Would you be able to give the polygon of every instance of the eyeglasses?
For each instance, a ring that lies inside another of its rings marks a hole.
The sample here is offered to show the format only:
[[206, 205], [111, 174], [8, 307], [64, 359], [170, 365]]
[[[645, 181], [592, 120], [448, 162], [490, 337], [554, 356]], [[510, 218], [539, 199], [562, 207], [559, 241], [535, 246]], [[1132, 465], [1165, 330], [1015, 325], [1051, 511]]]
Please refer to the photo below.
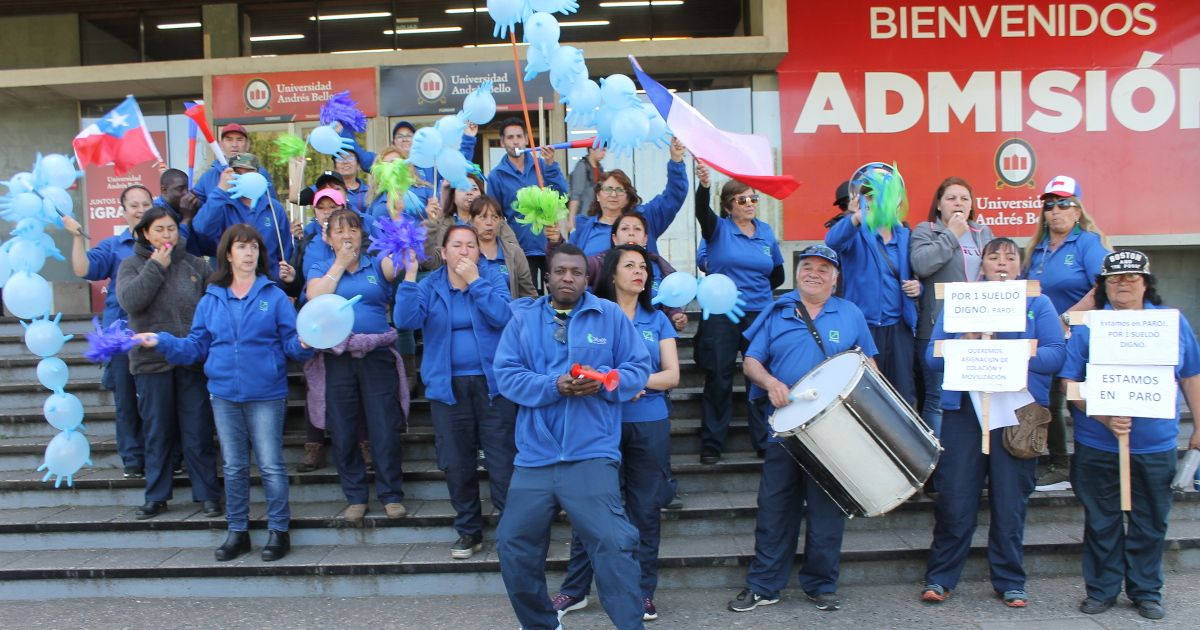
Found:
[[622, 187], [605, 186], [600, 189], [602, 193], [612, 195], [618, 195], [626, 193], [626, 189]]
[[734, 201], [739, 205], [744, 206], [746, 205], [757, 204], [759, 200], [759, 195], [756, 194], [752, 195], [746, 195], [735, 197]]
[[555, 317], [554, 321], [557, 326], [554, 333], [554, 337], [555, 341], [562, 344], [566, 344], [567, 334], [567, 330], [565, 321], [557, 317]]
[[1142, 276], [1142, 274], [1136, 273], [1125, 273], [1123, 274], [1117, 274], [1106, 276], [1105, 279], [1106, 283], [1110, 284], [1127, 283], [1132, 283], [1137, 282], [1138, 278]]
[[397, 134], [394, 138], [395, 141], [412, 141], [414, 134]]
[[1078, 207], [1078, 204], [1074, 201], [1068, 198], [1061, 198], [1056, 200], [1052, 199], [1043, 202], [1043, 212], [1050, 212], [1056, 208], [1065, 209], [1065, 208]]

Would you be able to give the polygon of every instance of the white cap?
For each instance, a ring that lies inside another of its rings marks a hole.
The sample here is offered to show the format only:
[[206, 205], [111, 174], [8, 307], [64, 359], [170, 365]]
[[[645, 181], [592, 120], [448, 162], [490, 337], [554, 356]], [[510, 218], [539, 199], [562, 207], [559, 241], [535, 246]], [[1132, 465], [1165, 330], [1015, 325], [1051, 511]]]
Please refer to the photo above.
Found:
[[1062, 197], [1080, 197], [1080, 189], [1078, 184], [1074, 178], [1062, 174], [1051, 179], [1046, 186], [1043, 193], [1043, 197], [1050, 195]]

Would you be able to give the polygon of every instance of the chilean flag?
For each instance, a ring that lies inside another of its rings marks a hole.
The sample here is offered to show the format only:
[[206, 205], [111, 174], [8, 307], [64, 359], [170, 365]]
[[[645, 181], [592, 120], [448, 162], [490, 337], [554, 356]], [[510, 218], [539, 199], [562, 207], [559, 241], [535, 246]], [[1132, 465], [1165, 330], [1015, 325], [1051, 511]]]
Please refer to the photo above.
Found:
[[123, 102], [97, 122], [89, 125], [73, 139], [73, 145], [80, 167], [113, 164], [116, 175], [124, 175], [132, 166], [151, 160], [162, 161], [158, 151], [151, 139], [139, 106], [133, 96], [127, 96]]
[[768, 139], [757, 135], [726, 132], [717, 128], [692, 106], [666, 89], [643, 71], [632, 54], [630, 59], [637, 77], [650, 101], [666, 122], [669, 129], [687, 148], [695, 158], [734, 179], [777, 199], [785, 198], [797, 189], [800, 183], [789, 175], [775, 176], [773, 153]]

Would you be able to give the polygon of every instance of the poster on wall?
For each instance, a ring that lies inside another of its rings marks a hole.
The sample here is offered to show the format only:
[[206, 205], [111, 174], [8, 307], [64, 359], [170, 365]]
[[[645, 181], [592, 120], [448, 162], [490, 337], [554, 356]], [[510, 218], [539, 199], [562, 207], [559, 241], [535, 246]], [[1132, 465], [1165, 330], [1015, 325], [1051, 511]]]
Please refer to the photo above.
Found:
[[[491, 81], [498, 112], [521, 111], [521, 102], [514, 67], [511, 62], [480, 62], [411, 66], [385, 66], [380, 68], [380, 86], [383, 114], [387, 116], [400, 116], [452, 114], [460, 110], [465, 97], [486, 81]], [[536, 110], [539, 97], [545, 109], [552, 109], [556, 103], [556, 95], [549, 82], [549, 73], [542, 73], [525, 84], [525, 93], [531, 108]]]
[[977, 218], [1000, 236], [1030, 236], [1042, 209], [1038, 198], [1049, 179], [1063, 173], [1079, 180], [1083, 205], [1108, 235], [1200, 234], [1200, 213], [1178, 211], [1171, 199], [1195, 199], [1200, 192], [1194, 166], [1200, 163], [1200, 17], [1194, 0], [1147, 2], [1082, 1], [1067, 3], [1034, 0], [1015, 4], [946, 1], [928, 4], [856, 1], [791, 8], [788, 14], [789, 52], [778, 67], [784, 171], [803, 179], [806, 185], [785, 202], [785, 239], [822, 239], [833, 190], [859, 166], [871, 160], [897, 164], [909, 187], [909, 224], [925, 221], [938, 183], [950, 175], [965, 178], [974, 189]]
[[[89, 248], [98, 245], [100, 241], [124, 231], [128, 226], [120, 201], [120, 195], [129, 185], [140, 184], [149, 189], [154, 197], [158, 196], [160, 174], [153, 162], [144, 162], [133, 167], [121, 176], [116, 175], [113, 166], [92, 166], [85, 169], [84, 186], [84, 204], [87, 214], [86, 227], [90, 237]], [[92, 311], [96, 313], [102, 312], [109, 281], [90, 282]], [[151, 131], [150, 135], [160, 155], [166, 155], [166, 133], [162, 131]]]
[[362, 112], [369, 118], [378, 114], [378, 95], [376, 87], [376, 73], [374, 68], [347, 69], [227, 75], [213, 76], [213, 103], [211, 113], [218, 125], [236, 122], [246, 124], [319, 120], [320, 107], [335, 93], [348, 90]]

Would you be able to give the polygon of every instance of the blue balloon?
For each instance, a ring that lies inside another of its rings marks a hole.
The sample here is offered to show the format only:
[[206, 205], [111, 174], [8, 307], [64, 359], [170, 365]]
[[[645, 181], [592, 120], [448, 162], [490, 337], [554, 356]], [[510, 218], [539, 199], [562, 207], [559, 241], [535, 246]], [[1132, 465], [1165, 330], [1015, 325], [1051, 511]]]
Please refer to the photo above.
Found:
[[558, 43], [560, 36], [560, 25], [551, 13], [537, 12], [524, 19], [524, 39], [533, 47], [541, 47], [545, 53], [551, 52]]
[[338, 131], [329, 125], [320, 125], [311, 131], [308, 137], [309, 144], [320, 153], [336, 157], [346, 157], [348, 149], [354, 149], [354, 139], [349, 139], [339, 135]]
[[649, 103], [643, 103], [642, 106], [648, 117], [649, 125], [649, 130], [646, 141], [655, 143], [661, 147], [665, 148], [670, 146], [670, 139], [672, 134], [669, 130], [665, 121], [655, 107]]
[[41, 360], [38, 364], [36, 369], [38, 380], [43, 386], [52, 391], [61, 393], [67, 382], [69, 377], [69, 369], [67, 365], [61, 358], [55, 357], [48, 357]]
[[745, 313], [740, 307], [746, 304], [739, 296], [739, 292], [733, 280], [722, 274], [710, 274], [700, 280], [697, 293], [697, 298], [702, 311], [703, 319], [708, 319], [710, 314], [725, 315], [736, 324]]
[[7, 250], [5, 256], [11, 269], [15, 271], [23, 271], [36, 274], [43, 268], [46, 256], [39, 241], [23, 237], [16, 237], [9, 241], [6, 246]]
[[607, 146], [611, 135], [612, 122], [617, 110], [602, 105], [596, 112], [594, 116], [594, 121], [596, 128], [596, 146]]
[[12, 272], [11, 266], [9, 265], [7, 256], [0, 252], [0, 288], [4, 287]]
[[35, 180], [39, 185], [55, 187], [62, 189], [69, 188], [82, 173], [76, 170], [72, 158], [59, 154], [48, 154], [40, 159], [35, 169], [36, 175]]
[[499, 38], [506, 38], [510, 29], [514, 29], [516, 23], [522, 20], [524, 9], [524, 0], [487, 0], [487, 7], [489, 15], [495, 22], [493, 36]]
[[49, 423], [56, 428], [63, 431], [74, 430], [81, 426], [84, 415], [84, 409], [82, 403], [74, 394], [59, 392], [50, 395], [46, 400], [43, 406], [44, 415]]
[[526, 72], [524, 78], [526, 82], [530, 81], [540, 73], [550, 71], [550, 57], [539, 47], [529, 46], [527, 52], [527, 59]]
[[609, 146], [618, 156], [636, 149], [647, 139], [650, 129], [649, 119], [640, 107], [629, 107], [616, 112], [611, 123]]
[[61, 187], [51, 186], [46, 186], [37, 191], [43, 201], [43, 213], [47, 220], [57, 223], [62, 223], [58, 211], [71, 217], [73, 211], [73, 201], [69, 193]]
[[59, 488], [64, 479], [69, 487], [73, 485], [73, 477], [84, 464], [91, 466], [90, 453], [90, 446], [85, 436], [77, 431], [62, 431], [51, 440], [46, 449], [44, 462], [36, 471], [48, 471], [41, 481], [48, 481], [52, 476], [56, 476], [55, 487]]
[[47, 314], [51, 308], [52, 298], [52, 290], [50, 284], [39, 275], [22, 271], [13, 273], [6, 282], [3, 297], [5, 307], [15, 316], [22, 319], [30, 319]]
[[32, 173], [28, 172], [20, 172], [13, 175], [11, 179], [5, 182], [0, 182], [7, 186], [13, 194], [18, 194], [24, 192], [32, 192], [35, 188], [34, 184], [35, 179]]
[[42, 199], [36, 194], [32, 192], [22, 192], [13, 198], [9, 212], [10, 214], [5, 217], [12, 221], [17, 221], [24, 218], [33, 218], [41, 215], [42, 207]]
[[550, 60], [551, 83], [555, 90], [563, 95], [568, 95], [577, 81], [581, 80], [579, 75], [583, 75], [582, 80], [587, 80], [587, 70], [583, 52], [574, 46], [559, 46], [553, 51]]
[[636, 85], [628, 76], [620, 74], [614, 74], [600, 80], [601, 92], [603, 104], [617, 110], [627, 107], [637, 105], [641, 102], [636, 95]]
[[538, 11], [550, 13], [560, 12], [564, 14], [574, 13], [578, 10], [579, 4], [574, 0], [528, 0], [529, 7], [534, 11]]
[[672, 308], [681, 308], [691, 302], [696, 296], [698, 288], [697, 278], [688, 273], [677, 271], [667, 276], [659, 283], [657, 295], [652, 298], [652, 304], [663, 304]]
[[439, 134], [442, 140], [442, 149], [453, 149], [457, 151], [461, 144], [463, 134], [467, 123], [461, 118], [455, 115], [449, 115], [441, 118], [435, 123], [434, 128]]
[[252, 205], [256, 204], [259, 199], [267, 192], [268, 186], [267, 180], [261, 173], [255, 171], [242, 174], [235, 174], [230, 181], [231, 186], [228, 192], [231, 198], [236, 198], [243, 197], [249, 199]]
[[313, 348], [326, 349], [336, 346], [348, 337], [353, 327], [355, 319], [352, 305], [361, 299], [361, 294], [349, 300], [335, 294], [325, 294], [308, 301], [301, 309], [297, 316], [297, 330], [301, 340]]
[[478, 88], [467, 95], [463, 102], [462, 113], [466, 119], [477, 125], [483, 125], [491, 121], [495, 116], [497, 105], [492, 93], [493, 87], [493, 82], [489, 80], [480, 84]]
[[44, 358], [56, 355], [65, 343], [74, 337], [74, 335], [63, 335], [59, 325], [62, 315], [61, 311], [54, 319], [38, 319], [28, 323], [21, 322], [25, 329], [24, 339], [29, 350], [36, 355]]
[[596, 81], [588, 79], [576, 82], [569, 94], [562, 100], [571, 107], [566, 116], [566, 123], [572, 128], [581, 128], [592, 124], [598, 107], [601, 103], [601, 94], [599, 85]]
[[439, 154], [436, 161], [438, 173], [457, 189], [470, 188], [471, 181], [467, 178], [468, 166], [466, 159], [457, 148], [445, 148]]
[[414, 135], [409, 157], [409, 161], [418, 168], [429, 168], [435, 165], [437, 158], [443, 147], [443, 139], [440, 132], [435, 127], [425, 127], [417, 131]]

